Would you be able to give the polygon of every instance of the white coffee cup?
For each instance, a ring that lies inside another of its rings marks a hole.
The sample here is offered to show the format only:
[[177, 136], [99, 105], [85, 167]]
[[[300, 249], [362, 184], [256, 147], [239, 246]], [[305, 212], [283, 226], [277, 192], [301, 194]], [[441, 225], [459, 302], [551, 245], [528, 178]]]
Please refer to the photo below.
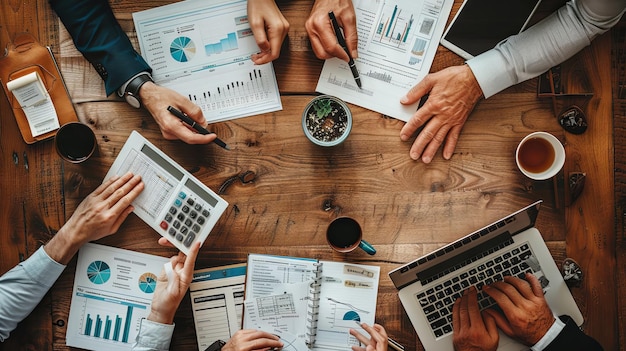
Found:
[[534, 132], [523, 138], [518, 145], [515, 156], [517, 166], [524, 175], [534, 180], [545, 180], [554, 176], [561, 170], [564, 165], [565, 159], [565, 151], [563, 146], [559, 140], [551, 134], [546, 132]]

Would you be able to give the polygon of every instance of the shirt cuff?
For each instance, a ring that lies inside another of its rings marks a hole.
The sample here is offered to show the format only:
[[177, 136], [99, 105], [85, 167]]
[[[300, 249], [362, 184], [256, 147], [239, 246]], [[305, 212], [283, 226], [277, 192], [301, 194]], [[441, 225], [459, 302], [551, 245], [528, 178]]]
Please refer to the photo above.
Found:
[[49, 287], [53, 285], [64, 270], [66, 266], [53, 260], [47, 253], [42, 245], [30, 258], [20, 264], [28, 276], [34, 281], [39, 282], [40, 285]]
[[561, 332], [565, 328], [565, 323], [561, 321], [558, 317], [555, 316], [555, 320], [551, 327], [541, 339], [534, 345], [531, 348], [532, 351], [541, 351], [545, 349]]
[[505, 69], [508, 65], [504, 57], [495, 49], [491, 49], [471, 59], [466, 61], [480, 86], [485, 98], [488, 98], [509, 87], [517, 83], [516, 78], [509, 72]]
[[165, 351], [169, 350], [170, 345], [175, 326], [174, 324], [164, 324], [148, 320], [144, 318], [141, 321], [139, 332], [136, 339], [136, 345], [134, 345], [133, 349], [140, 349]]

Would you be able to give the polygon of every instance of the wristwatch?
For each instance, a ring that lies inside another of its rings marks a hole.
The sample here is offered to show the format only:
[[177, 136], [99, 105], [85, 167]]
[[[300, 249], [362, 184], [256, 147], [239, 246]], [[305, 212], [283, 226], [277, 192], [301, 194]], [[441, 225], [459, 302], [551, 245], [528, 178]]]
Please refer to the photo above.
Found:
[[220, 351], [225, 344], [227, 344], [223, 341], [221, 340], [217, 340], [209, 346], [205, 351]]
[[123, 90], [123, 94], [122, 95], [128, 104], [135, 108], [139, 108], [143, 105], [139, 96], [139, 90], [144, 83], [149, 82], [154, 82], [151, 76], [148, 72], [143, 72], [131, 79], [126, 85]]

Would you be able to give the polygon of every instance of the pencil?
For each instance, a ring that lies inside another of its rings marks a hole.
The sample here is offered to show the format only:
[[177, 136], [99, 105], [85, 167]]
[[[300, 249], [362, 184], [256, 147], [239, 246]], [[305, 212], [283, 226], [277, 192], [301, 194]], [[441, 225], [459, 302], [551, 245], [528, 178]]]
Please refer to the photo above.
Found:
[[[167, 110], [199, 133], [205, 135], [213, 133], [198, 124], [192, 119], [187, 115], [172, 106], [167, 106]], [[225, 142], [218, 138], [213, 141], [221, 147], [227, 150], [230, 150], [229, 146]]]
[[333, 11], [330, 11], [328, 14], [336, 36], [338, 42], [342, 47], [347, 54], [349, 58], [348, 64], [357, 85], [360, 89], [362, 87], [361, 82], [360, 76], [353, 59], [348, 48], [336, 18]]

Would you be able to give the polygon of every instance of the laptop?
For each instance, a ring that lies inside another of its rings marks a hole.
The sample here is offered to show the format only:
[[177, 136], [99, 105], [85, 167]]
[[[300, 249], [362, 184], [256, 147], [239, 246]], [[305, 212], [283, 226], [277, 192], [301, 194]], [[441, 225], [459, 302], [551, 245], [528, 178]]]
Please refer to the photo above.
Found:
[[[506, 275], [523, 277], [526, 272], [530, 272], [538, 278], [542, 285], [547, 302], [555, 315], [569, 315], [580, 326], [584, 322], [583, 317], [575, 302], [540, 233], [534, 226], [540, 209], [541, 200], [465, 236], [435, 251], [391, 271], [389, 275], [399, 293], [400, 300], [426, 350], [454, 350], [452, 339], [452, 307], [456, 299], [471, 285], [477, 286], [480, 310], [496, 306], [495, 301], [481, 291], [482, 286], [502, 279]], [[529, 348], [500, 332], [499, 350], [528, 350]]]
[[122, 175], [129, 172], [140, 175], [145, 186], [141, 194], [133, 201], [134, 213], [152, 228], [160, 235], [166, 238], [177, 248], [187, 255], [192, 244], [198, 241], [203, 243], [228, 206], [227, 202], [201, 182], [189, 172], [136, 131], [132, 131], [104, 179], [108, 179], [115, 175]]

